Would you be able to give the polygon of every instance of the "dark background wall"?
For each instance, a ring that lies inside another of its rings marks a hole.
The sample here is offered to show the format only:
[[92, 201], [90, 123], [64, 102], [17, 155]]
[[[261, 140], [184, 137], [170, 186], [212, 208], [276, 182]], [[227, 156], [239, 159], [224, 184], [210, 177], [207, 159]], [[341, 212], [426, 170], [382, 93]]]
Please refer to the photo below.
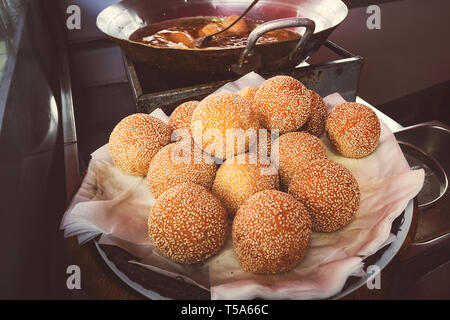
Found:
[[360, 87], [360, 96], [374, 104], [379, 105], [448, 80], [450, 80], [450, 43], [446, 34], [450, 28], [450, 20], [448, 16], [450, 9], [450, 0], [405, 0], [380, 4], [381, 12], [381, 30], [370, 30], [366, 28], [366, 21], [369, 16], [366, 12], [366, 7], [351, 9], [347, 18], [342, 24], [329, 38], [351, 51], [364, 57], [365, 63], [362, 73]]

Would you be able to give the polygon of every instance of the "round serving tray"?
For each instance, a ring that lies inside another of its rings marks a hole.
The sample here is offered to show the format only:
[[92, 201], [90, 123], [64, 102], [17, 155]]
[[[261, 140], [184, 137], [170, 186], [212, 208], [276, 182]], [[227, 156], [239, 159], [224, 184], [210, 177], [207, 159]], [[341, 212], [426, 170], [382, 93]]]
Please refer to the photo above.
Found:
[[[179, 299], [210, 299], [210, 292], [201, 288], [185, 282], [181, 279], [177, 279], [169, 278], [138, 265], [127, 262], [136, 258], [124, 250], [118, 247], [110, 245], [101, 245], [95, 239], [95, 246], [108, 267], [126, 284], [131, 288], [145, 297], [152, 299], [162, 299], [166, 300]], [[408, 235], [413, 221], [414, 212], [417, 205], [412, 199], [402, 214], [393, 221], [391, 229], [391, 233], [396, 234], [396, 239], [391, 243], [372, 255], [365, 258], [364, 261], [365, 266], [376, 265], [378, 272], [369, 274], [362, 277], [352, 276], [348, 278], [342, 290], [330, 299], [339, 299], [348, 295], [363, 286], [385, 268], [400, 250]]]

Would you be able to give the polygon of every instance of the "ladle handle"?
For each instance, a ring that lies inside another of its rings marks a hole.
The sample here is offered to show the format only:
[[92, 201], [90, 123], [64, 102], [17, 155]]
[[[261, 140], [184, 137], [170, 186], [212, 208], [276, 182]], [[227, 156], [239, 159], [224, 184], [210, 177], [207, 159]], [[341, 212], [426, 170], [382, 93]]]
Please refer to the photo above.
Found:
[[249, 60], [255, 53], [256, 44], [259, 38], [266, 33], [272, 31], [285, 28], [300, 27], [305, 27], [306, 30], [295, 47], [291, 52], [289, 56], [289, 60], [297, 64], [302, 62], [305, 57], [302, 54], [303, 50], [305, 49], [306, 45], [313, 34], [315, 29], [315, 24], [313, 20], [306, 18], [301, 18], [297, 17], [295, 18], [287, 18], [274, 20], [261, 24], [251, 32], [248, 38], [247, 45], [240, 57], [237, 69], [246, 69], [245, 66], [249, 61]]

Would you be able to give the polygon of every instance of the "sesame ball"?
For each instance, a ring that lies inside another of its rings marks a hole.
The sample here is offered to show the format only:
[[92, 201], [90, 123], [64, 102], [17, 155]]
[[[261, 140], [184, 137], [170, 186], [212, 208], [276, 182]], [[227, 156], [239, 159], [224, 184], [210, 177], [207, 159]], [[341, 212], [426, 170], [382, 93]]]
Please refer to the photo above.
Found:
[[271, 131], [266, 129], [259, 129], [257, 132], [257, 139], [256, 143], [252, 144], [251, 145], [249, 149], [249, 153], [256, 154], [260, 157], [265, 158], [270, 157], [271, 153], [271, 148], [274, 140], [275, 140], [280, 136], [276, 135], [272, 135]]
[[309, 214], [306, 208], [292, 196], [286, 193], [274, 190], [265, 190], [255, 194], [247, 200], [239, 209], [233, 222], [232, 231], [232, 238], [235, 252], [241, 266], [245, 271], [262, 274], [274, 274], [289, 271], [299, 264], [306, 254], [311, 234], [311, 223]]
[[195, 43], [195, 41], [191, 35], [187, 32], [180, 31], [174, 30], [162, 30], [156, 33], [156, 34], [160, 37], [164, 39], [175, 47], [182, 48], [193, 48]]
[[215, 23], [210, 23], [200, 29], [198, 33], [198, 37], [205, 37], [216, 33], [222, 30], [222, 27]]
[[212, 188], [213, 192], [222, 202], [226, 208], [230, 218], [234, 216], [240, 205], [248, 198], [255, 193], [267, 189], [279, 189], [279, 178], [276, 169], [270, 167], [270, 161], [264, 162], [255, 154], [241, 154], [227, 160], [218, 169]]
[[191, 121], [193, 112], [196, 107], [199, 103], [199, 101], [188, 101], [178, 106], [172, 113], [169, 118], [169, 125], [175, 130], [190, 130]]
[[160, 120], [148, 114], [138, 113], [126, 117], [119, 122], [113, 130], [109, 139], [109, 151], [112, 158], [117, 167], [129, 174], [142, 176], [147, 174], [150, 161], [159, 150], [170, 142], [171, 128]]
[[278, 165], [281, 183], [283, 190], [287, 190], [288, 187], [297, 169], [302, 165], [307, 162], [319, 159], [326, 159], [327, 155], [326, 148], [320, 139], [306, 132], [290, 132], [292, 133], [287, 133], [281, 136], [274, 142], [273, 149], [278, 151], [278, 153], [274, 152], [274, 159], [278, 160]]
[[151, 192], [154, 197], [158, 197], [166, 190], [180, 183], [187, 182], [195, 183], [203, 186], [206, 188], [211, 189], [216, 173], [217, 168], [212, 158], [195, 145], [192, 140], [183, 140], [179, 142], [170, 144], [164, 147], [155, 155], [150, 163], [147, 178], [148, 184]]
[[245, 98], [251, 102], [253, 102], [256, 91], [260, 88], [257, 86], [248, 86], [238, 91], [238, 94]]
[[247, 152], [253, 135], [256, 142], [256, 133], [259, 128], [259, 123], [251, 110], [251, 103], [246, 99], [236, 93], [226, 92], [223, 92], [210, 95], [201, 101], [195, 109], [192, 116], [191, 130], [194, 140], [201, 148], [214, 157], [222, 159], [241, 153]]
[[288, 192], [305, 205], [311, 215], [313, 231], [324, 232], [333, 232], [347, 225], [353, 218], [359, 207], [360, 199], [360, 192], [358, 184], [351, 172], [342, 165], [326, 159], [321, 159], [307, 163], [298, 169], [291, 182]]
[[[226, 31], [227, 34], [237, 35], [241, 35], [248, 32], [248, 26], [245, 20], [246, 19], [240, 19], [236, 24]], [[231, 25], [235, 20], [239, 18], [239, 16], [237, 15], [233, 15], [228, 17], [223, 20], [222, 25], [223, 29], [224, 29]]]
[[339, 153], [344, 156], [350, 158], [361, 158], [366, 156], [373, 152], [378, 145], [380, 136], [380, 123], [378, 117], [372, 109], [362, 104], [351, 102], [347, 102], [338, 106], [331, 111], [326, 120], [326, 132], [329, 139]]
[[257, 91], [254, 98], [254, 109], [258, 112], [264, 127], [268, 129], [277, 129], [282, 134], [300, 129], [306, 122], [310, 115], [310, 95], [309, 91], [300, 81], [288, 76], [276, 76], [265, 81]]
[[310, 90], [311, 98], [311, 113], [309, 118], [303, 128], [309, 133], [316, 136], [319, 136], [323, 134], [325, 130], [325, 121], [327, 117], [327, 110], [326, 105], [322, 97], [313, 90]]
[[191, 264], [205, 260], [218, 252], [226, 240], [228, 224], [226, 210], [218, 199], [212, 193], [202, 186], [191, 183], [182, 183], [164, 192], [156, 201], [150, 213], [148, 224], [149, 237], [155, 247], [166, 257], [178, 263]]

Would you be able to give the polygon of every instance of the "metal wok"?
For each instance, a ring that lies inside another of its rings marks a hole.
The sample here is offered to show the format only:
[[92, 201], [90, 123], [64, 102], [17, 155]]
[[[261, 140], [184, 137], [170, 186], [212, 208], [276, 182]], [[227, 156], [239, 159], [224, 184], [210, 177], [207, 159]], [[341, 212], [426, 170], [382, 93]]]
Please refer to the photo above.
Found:
[[[247, 14], [247, 18], [256, 20], [269, 21], [255, 28], [249, 37], [247, 47], [194, 49], [164, 48], [130, 41], [129, 36], [136, 30], [145, 26], [166, 20], [184, 17], [207, 16], [217, 16], [221, 17], [242, 13], [251, 2], [243, 0], [124, 0], [103, 10], [97, 17], [97, 27], [112, 39], [117, 42], [127, 55], [134, 60], [144, 62], [156, 68], [174, 72], [222, 73], [227, 72], [245, 73], [252, 70], [259, 71], [274, 71], [297, 65], [313, 54], [326, 40], [331, 33], [345, 18], [348, 12], [346, 5], [341, 0], [262, 0]], [[290, 28], [303, 36], [299, 39], [265, 44], [256, 44], [257, 39], [266, 32], [281, 28]]]

